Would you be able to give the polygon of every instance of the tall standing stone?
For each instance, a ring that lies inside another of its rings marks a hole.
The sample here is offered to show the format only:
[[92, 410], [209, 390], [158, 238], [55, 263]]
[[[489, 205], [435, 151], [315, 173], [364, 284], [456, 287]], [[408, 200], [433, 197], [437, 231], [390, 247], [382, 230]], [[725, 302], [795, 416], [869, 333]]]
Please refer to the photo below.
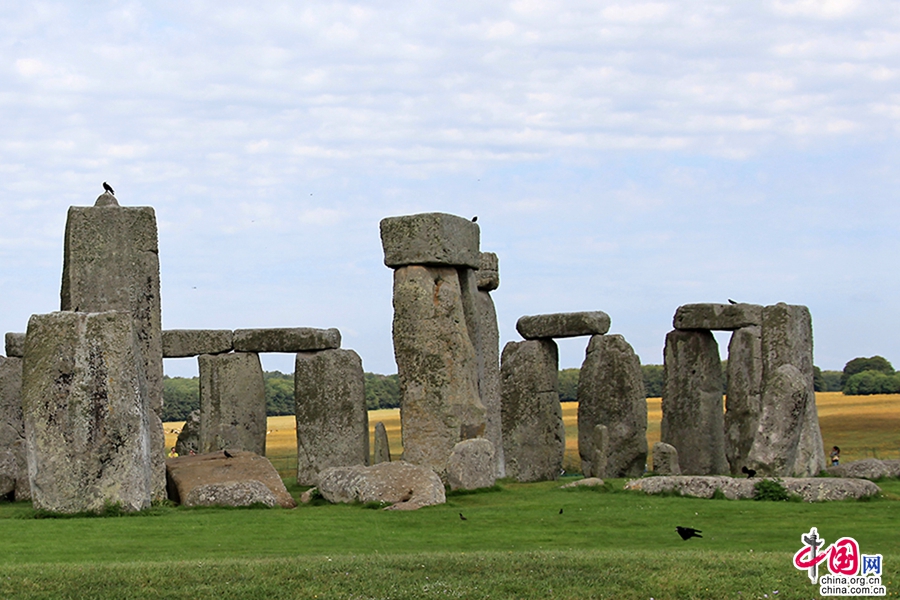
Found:
[[[609, 477], [636, 477], [643, 473], [647, 458], [647, 406], [640, 360], [622, 335], [593, 335], [590, 340], [580, 372], [578, 384], [578, 415], [579, 451], [586, 476]], [[606, 471], [602, 474], [590, 466], [594, 460], [594, 427], [599, 424], [606, 425], [609, 436]]]
[[389, 441], [384, 423], [380, 421], [376, 423], [374, 430], [374, 449], [373, 464], [377, 464], [385, 462], [391, 462], [391, 457]]
[[126, 311], [132, 315], [134, 329], [140, 343], [140, 354], [143, 360], [151, 416], [149, 414], [154, 498], [164, 499], [166, 495], [164, 433], [161, 418], [163, 403], [163, 376], [160, 287], [157, 226], [153, 207], [120, 207], [114, 200], [104, 199], [109, 194], [103, 194], [95, 207], [70, 207], [65, 231], [63, 272], [61, 291], [61, 309], [65, 311], [98, 312], [113, 310]]
[[64, 513], [100, 511], [108, 504], [119, 504], [126, 510], [139, 510], [150, 506], [152, 488], [146, 381], [143, 374], [144, 363], [131, 312], [110, 311], [101, 313], [61, 312], [32, 316], [28, 325], [23, 364], [22, 395], [28, 465], [33, 503], [35, 508]]
[[362, 361], [353, 350], [332, 349], [317, 352], [301, 352], [296, 355], [295, 368], [295, 400], [298, 458], [297, 482], [301, 485], [317, 485], [320, 472], [326, 468], [369, 464], [369, 434]]
[[558, 351], [556, 343], [551, 339], [508, 342], [503, 351], [501, 361], [501, 378], [503, 441], [507, 476], [516, 478], [520, 482], [557, 479], [560, 473], [565, 450], [565, 432], [558, 392]]
[[6, 465], [5, 469], [0, 466], [0, 482], [6, 479], [7, 485], [0, 484], [0, 497], [13, 493], [15, 500], [25, 500], [30, 498], [30, 488], [28, 479], [21, 391], [22, 387], [22, 359], [13, 357], [9, 358], [0, 357], [0, 465]]
[[727, 370], [726, 411], [724, 416], [725, 430], [725, 452], [733, 475], [740, 475], [742, 467], [746, 466], [746, 461], [759, 424], [762, 380], [761, 326], [749, 326], [734, 330], [729, 343]]
[[761, 340], [763, 379], [760, 420], [747, 461], [761, 474], [780, 476], [814, 476], [825, 468], [824, 450], [818, 420], [813, 382], [813, 361], [812, 320], [807, 307], [781, 303], [764, 307]]
[[664, 359], [664, 375], [665, 379], [662, 402], [661, 440], [677, 448], [682, 473], [693, 475], [711, 475], [729, 473], [729, 466], [725, 455], [724, 440], [723, 391], [722, 371], [717, 344], [711, 332], [703, 330], [673, 330], [666, 335]]
[[224, 449], [245, 450], [264, 456], [266, 445], [266, 412], [264, 379], [258, 353], [230, 353], [214, 355], [202, 355], [198, 356], [200, 387], [200, 452], [207, 453]]

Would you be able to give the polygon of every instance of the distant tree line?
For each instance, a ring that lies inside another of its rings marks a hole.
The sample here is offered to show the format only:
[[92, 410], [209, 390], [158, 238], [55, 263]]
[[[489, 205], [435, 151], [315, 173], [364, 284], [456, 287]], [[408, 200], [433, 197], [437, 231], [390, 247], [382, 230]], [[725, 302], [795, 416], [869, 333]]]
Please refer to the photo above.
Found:
[[[841, 391], [848, 395], [900, 393], [900, 373], [895, 372], [890, 362], [879, 355], [868, 358], [856, 358], [848, 362], [842, 371], [828, 371], [814, 367], [814, 391]], [[164, 421], [184, 421], [191, 411], [199, 408], [199, 378], [166, 377], [164, 379]], [[267, 416], [294, 415], [294, 384], [293, 375], [275, 371], [264, 373]], [[398, 374], [384, 375], [372, 373], [364, 373], [366, 406], [369, 410], [392, 408], [398, 408], [400, 395]], [[661, 397], [665, 378], [663, 365], [641, 365], [646, 397]], [[580, 368], [561, 369], [558, 376], [560, 402], [576, 402]], [[727, 361], [722, 361], [723, 381], [727, 376]], [[727, 388], [727, 381], [724, 381], [723, 394]]]

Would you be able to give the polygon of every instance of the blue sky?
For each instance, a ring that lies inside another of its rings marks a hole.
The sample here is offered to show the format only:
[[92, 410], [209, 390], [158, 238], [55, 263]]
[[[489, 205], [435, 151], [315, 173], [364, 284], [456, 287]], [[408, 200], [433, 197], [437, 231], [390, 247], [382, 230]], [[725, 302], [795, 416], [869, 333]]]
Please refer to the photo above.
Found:
[[[500, 254], [501, 286], [494, 294], [503, 343], [518, 338], [514, 324], [521, 314], [603, 309], [645, 362], [658, 364], [675, 309], [683, 303], [737, 300], [766, 304], [783, 301], [811, 307], [817, 365], [838, 370], [852, 357], [880, 354], [900, 366], [898, 135], [900, 116], [900, 15], [892, 3], [839, 0], [766, 1], [757, 3], [683, 2], [548, 2], [524, 0], [505, 3], [281, 2], [38, 2], [0, 8], [0, 330], [24, 331], [29, 315], [58, 310], [63, 231], [68, 205], [91, 205], [108, 180], [123, 204], [155, 206], [159, 225], [164, 328], [337, 327], [370, 372], [395, 372], [391, 341], [391, 271], [383, 265], [377, 222], [385, 216], [435, 211], [480, 217], [482, 249]], [[586, 339], [561, 341], [561, 367], [580, 366]], [[195, 373], [194, 361], [167, 361], [167, 373]], [[269, 356], [264, 366], [292, 371], [291, 356]]]

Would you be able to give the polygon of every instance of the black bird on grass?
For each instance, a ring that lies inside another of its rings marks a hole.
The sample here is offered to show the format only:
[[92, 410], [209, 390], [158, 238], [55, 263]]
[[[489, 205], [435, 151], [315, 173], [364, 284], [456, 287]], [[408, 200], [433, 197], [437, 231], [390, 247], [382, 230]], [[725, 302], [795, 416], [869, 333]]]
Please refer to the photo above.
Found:
[[223, 449], [223, 453], [226, 458], [232, 458], [233, 456], [232, 454], [227, 451], [227, 449]]
[[105, 191], [106, 192], [114, 196], [115, 194], [113, 189], [107, 182], [103, 182], [103, 187]]
[[559, 514], [562, 515], [564, 511], [563, 511], [562, 507], [559, 511]]
[[459, 513], [459, 516], [461, 520], [465, 521], [468, 519], [461, 513]]
[[676, 530], [680, 537], [685, 541], [693, 537], [702, 538], [701, 531], [693, 528], [677, 526]]
[[747, 475], [747, 478], [752, 478], [756, 475], [756, 471], [754, 469], [750, 469], [746, 466], [742, 466], [741, 472]]

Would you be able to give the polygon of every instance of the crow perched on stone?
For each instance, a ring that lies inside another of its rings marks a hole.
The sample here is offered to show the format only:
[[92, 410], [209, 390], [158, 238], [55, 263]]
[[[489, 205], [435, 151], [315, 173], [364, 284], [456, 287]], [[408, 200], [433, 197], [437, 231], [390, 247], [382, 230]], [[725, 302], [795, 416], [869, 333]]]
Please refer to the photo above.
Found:
[[756, 471], [754, 469], [750, 469], [746, 466], [742, 466], [741, 472], [747, 475], [747, 478], [752, 478], [756, 475]]
[[116, 194], [115, 193], [113, 189], [107, 182], [103, 182], [103, 187], [105, 191], [106, 192], [114, 196]]
[[676, 530], [680, 537], [685, 541], [692, 537], [702, 538], [701, 534], [700, 536], [701, 531], [693, 528], [677, 526]]
[[468, 519], [461, 513], [459, 513], [459, 516], [461, 520], [465, 521]]
[[474, 217], [470, 220], [473, 222], [477, 222], [478, 217], [476, 216], [472, 216]]
[[730, 304], [734, 305], [739, 303], [729, 298], [728, 301]]
[[227, 451], [227, 449], [223, 449], [223, 453], [226, 458], [232, 458], [233, 456], [232, 454]]

